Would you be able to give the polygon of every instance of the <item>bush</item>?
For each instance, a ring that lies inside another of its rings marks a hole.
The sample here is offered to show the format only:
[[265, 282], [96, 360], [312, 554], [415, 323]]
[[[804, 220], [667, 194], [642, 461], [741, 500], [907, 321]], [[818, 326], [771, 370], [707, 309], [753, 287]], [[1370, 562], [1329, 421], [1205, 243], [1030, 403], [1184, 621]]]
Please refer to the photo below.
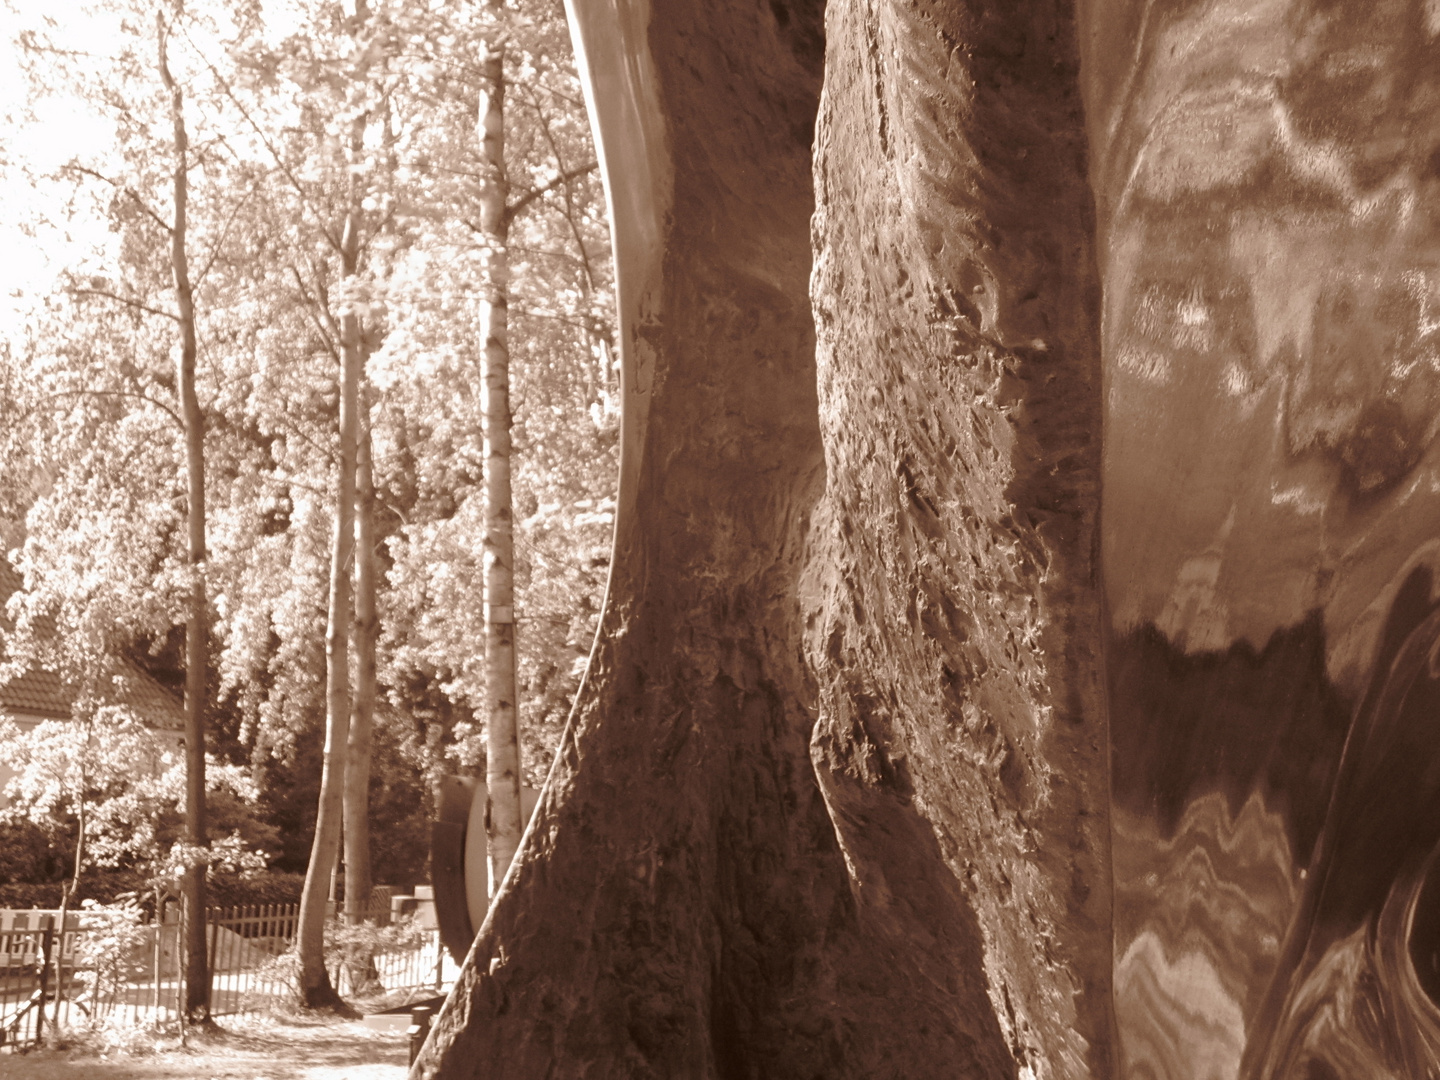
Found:
[[51, 879], [63, 872], [62, 862], [51, 849], [49, 838], [41, 828], [28, 820], [22, 819], [14, 822], [0, 822], [0, 887], [10, 884]]
[[272, 871], [245, 877], [231, 874], [212, 874], [207, 881], [207, 900], [209, 905], [217, 907], [234, 907], [250, 905], [285, 904], [299, 904], [305, 874]]
[[[88, 871], [82, 876], [78, 893], [72, 900], [72, 906], [78, 908], [80, 902], [88, 899], [103, 904], [111, 904], [122, 894], [147, 891], [144, 878], [135, 872], [121, 869], [96, 869]], [[18, 883], [0, 884], [0, 908], [25, 909], [36, 907], [47, 909], [59, 909], [65, 882], [50, 881], [37, 883]]]
[[53, 882], [37, 884], [21, 883], [0, 884], [0, 909], [58, 908], [62, 894], [62, 884]]
[[[299, 903], [304, 874], [270, 872], [247, 877], [232, 874], [214, 873], [207, 880], [207, 903], [215, 907]], [[136, 893], [141, 904], [149, 909], [151, 891], [141, 874], [123, 870], [93, 869], [83, 874], [78, 894], [71, 903], [76, 907], [86, 899], [102, 904], [114, 904], [122, 894]], [[63, 890], [63, 882], [0, 884], [0, 908], [17, 909], [41, 908], [54, 910], [59, 907]]]

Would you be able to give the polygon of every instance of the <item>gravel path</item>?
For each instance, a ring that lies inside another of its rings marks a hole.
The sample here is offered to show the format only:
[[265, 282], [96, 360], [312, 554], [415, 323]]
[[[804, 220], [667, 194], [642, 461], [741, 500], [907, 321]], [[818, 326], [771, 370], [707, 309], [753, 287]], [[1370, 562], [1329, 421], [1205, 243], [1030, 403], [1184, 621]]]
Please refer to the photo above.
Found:
[[6, 1080], [262, 1080], [404, 1080], [407, 1060], [407, 1041], [402, 1033], [376, 1034], [357, 1021], [290, 1018], [281, 1020], [227, 1018], [214, 1033], [192, 1036], [184, 1049], [173, 1039], [159, 1040], [159, 1045], [133, 1046], [126, 1052], [97, 1053], [93, 1050], [35, 1051], [27, 1055], [0, 1055], [0, 1075]]

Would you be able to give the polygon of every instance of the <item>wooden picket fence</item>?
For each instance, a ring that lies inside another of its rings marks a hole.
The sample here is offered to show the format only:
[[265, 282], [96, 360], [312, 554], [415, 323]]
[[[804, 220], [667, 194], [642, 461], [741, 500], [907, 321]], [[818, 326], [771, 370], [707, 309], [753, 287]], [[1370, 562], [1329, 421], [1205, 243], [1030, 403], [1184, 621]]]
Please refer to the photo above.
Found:
[[[0, 1053], [22, 1051], [38, 1044], [48, 1028], [96, 1024], [133, 1026], [172, 1023], [179, 1019], [183, 999], [182, 928], [175, 905], [171, 917], [123, 926], [118, 934], [95, 909], [69, 913], [63, 935], [57, 925], [58, 911], [0, 912]], [[210, 963], [212, 1017], [258, 1012], [295, 1001], [295, 964], [290, 948], [298, 928], [298, 904], [211, 909], [207, 913], [207, 947]], [[342, 995], [426, 988], [441, 991], [457, 973], [441, 946], [437, 930], [410, 931], [393, 941], [331, 948], [326, 955], [331, 980]], [[59, 978], [55, 975], [55, 951], [60, 951]]]

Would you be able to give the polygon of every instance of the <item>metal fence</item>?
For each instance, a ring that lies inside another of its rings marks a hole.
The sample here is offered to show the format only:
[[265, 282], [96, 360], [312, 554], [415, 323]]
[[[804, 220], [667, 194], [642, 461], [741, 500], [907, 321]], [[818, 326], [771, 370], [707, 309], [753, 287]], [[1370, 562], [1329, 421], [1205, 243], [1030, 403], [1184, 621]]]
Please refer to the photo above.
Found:
[[[68, 914], [62, 935], [56, 911], [0, 911], [0, 1053], [32, 1048], [52, 1026], [161, 1024], [178, 1020], [183, 1003], [183, 927], [173, 904], [165, 917], [140, 922], [135, 913], [93, 908]], [[298, 927], [298, 904], [208, 910], [206, 928], [212, 1017], [256, 1012], [295, 1002], [297, 964], [290, 949]], [[326, 955], [331, 982], [342, 995], [376, 997], [395, 990], [443, 989], [454, 981], [457, 970], [441, 946], [438, 931], [404, 922], [388, 925], [388, 908], [373, 923], [353, 928], [332, 919], [327, 922]]]

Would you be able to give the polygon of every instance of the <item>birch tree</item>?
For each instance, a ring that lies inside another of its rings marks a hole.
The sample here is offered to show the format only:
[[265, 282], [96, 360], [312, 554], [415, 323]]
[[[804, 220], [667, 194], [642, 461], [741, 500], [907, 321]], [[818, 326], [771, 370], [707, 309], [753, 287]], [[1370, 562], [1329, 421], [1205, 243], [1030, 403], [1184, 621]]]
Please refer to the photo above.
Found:
[[[494, 896], [518, 847], [521, 829], [514, 598], [514, 540], [511, 477], [511, 427], [508, 325], [509, 283], [509, 244], [508, 182], [504, 152], [504, 38], [498, 31], [482, 42], [477, 133], [482, 151], [479, 198], [482, 269], [479, 328], [483, 369], [482, 395], [485, 477], [484, 604], [486, 675], [484, 714], [487, 725], [487, 823], [490, 894]], [[498, 23], [504, 12], [498, 3], [488, 5]]]
[[[350, 196], [340, 240], [341, 282], [348, 289], [340, 319], [341, 368], [339, 375], [339, 460], [336, 486], [335, 537], [331, 561], [326, 639], [326, 721], [324, 754], [318, 813], [311, 856], [302, 893], [299, 921], [300, 999], [307, 1008], [323, 1007], [341, 1004], [324, 964], [323, 935], [329, 879], [340, 851], [351, 703], [349, 638], [353, 616], [352, 574], [354, 570], [356, 471], [359, 436], [359, 390], [365, 363], [364, 333], [356, 288], [358, 281], [364, 213], [360, 162], [364, 154], [365, 116], [363, 110], [351, 122], [348, 144]], [[365, 0], [357, 0], [350, 30], [357, 36], [369, 13]], [[362, 85], [369, 65], [363, 53], [356, 63], [355, 82]]]
[[[379, 576], [376, 524], [376, 491], [373, 465], [372, 410], [373, 386], [363, 373], [360, 394], [362, 421], [357, 456], [355, 525], [355, 616], [354, 620], [355, 680], [350, 731], [347, 747], [348, 765], [344, 796], [344, 858], [346, 870], [345, 910], [347, 922], [358, 923], [367, 917], [374, 882], [371, 856], [369, 790], [373, 753], [375, 707], [378, 692]], [[397, 161], [391, 111], [387, 94], [378, 119], [385, 151], [380, 156], [386, 195], [392, 203]], [[377, 335], [373, 320], [366, 342], [367, 362]], [[367, 963], [364, 976], [374, 977], [373, 967]]]
[[[362, 425], [357, 452], [355, 523], [355, 615], [354, 619], [355, 683], [347, 745], [347, 768], [344, 795], [344, 858], [346, 874], [345, 914], [348, 922], [359, 923], [369, 914], [369, 901], [373, 883], [369, 831], [369, 786], [372, 758], [373, 730], [377, 688], [376, 647], [379, 627], [375, 524], [375, 494], [372, 461], [372, 446], [368, 421]], [[362, 389], [362, 412], [366, 400]]]

